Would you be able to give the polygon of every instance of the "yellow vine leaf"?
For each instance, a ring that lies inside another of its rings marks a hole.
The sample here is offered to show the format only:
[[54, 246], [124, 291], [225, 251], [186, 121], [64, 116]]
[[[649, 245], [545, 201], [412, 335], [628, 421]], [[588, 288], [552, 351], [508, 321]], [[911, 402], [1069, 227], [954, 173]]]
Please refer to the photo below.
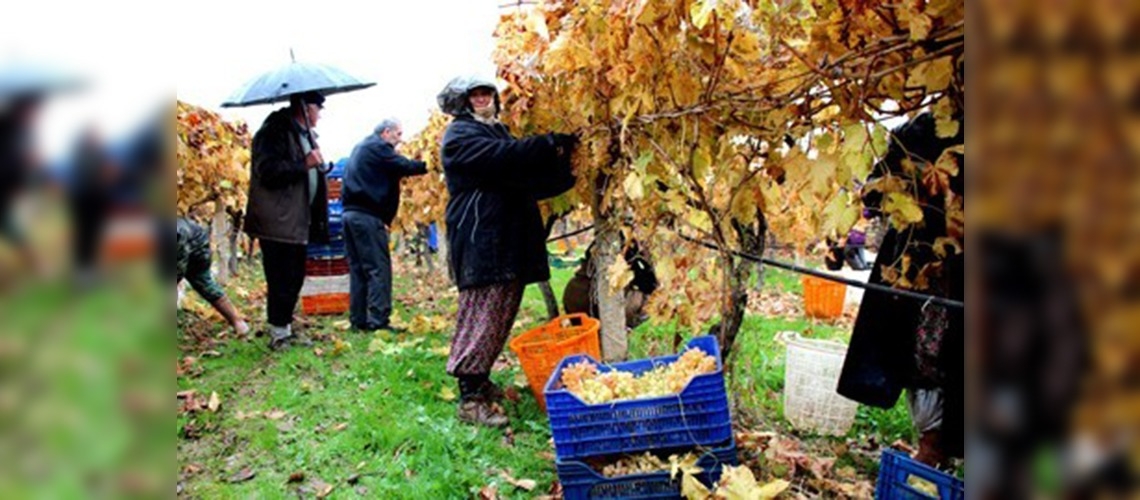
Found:
[[953, 66], [950, 57], [942, 57], [937, 59], [918, 64], [911, 73], [907, 80], [907, 86], [925, 87], [928, 92], [936, 92], [944, 90], [949, 87], [953, 74]]
[[717, 4], [717, 0], [697, 0], [690, 6], [690, 13], [693, 25], [699, 30], [704, 28], [707, 24], [716, 8]]
[[612, 291], [619, 291], [625, 288], [634, 278], [632, 270], [624, 259], [618, 257], [610, 266], [607, 272], [608, 282]]
[[911, 16], [909, 24], [911, 35], [911, 40], [917, 41], [925, 39], [929, 36], [933, 23], [932, 19], [928, 15], [921, 13], [916, 13]]
[[883, 211], [890, 215], [892, 225], [901, 230], [911, 225], [919, 223], [923, 220], [923, 214], [921, 209], [913, 198], [906, 194], [897, 192], [893, 192], [887, 194], [883, 203]]

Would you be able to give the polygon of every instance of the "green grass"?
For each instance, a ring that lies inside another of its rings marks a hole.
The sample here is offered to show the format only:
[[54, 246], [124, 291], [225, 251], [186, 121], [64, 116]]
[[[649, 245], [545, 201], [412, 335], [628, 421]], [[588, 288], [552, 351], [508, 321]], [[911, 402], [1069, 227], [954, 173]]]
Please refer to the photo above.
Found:
[[172, 349], [168, 295], [153, 280], [153, 265], [112, 272], [103, 286], [82, 292], [63, 279], [28, 283], [19, 293], [7, 293], [0, 297], [0, 339], [0, 362], [3, 366], [5, 411], [0, 439], [0, 453], [9, 465], [0, 475], [0, 496], [7, 498], [39, 497], [122, 496], [120, 479], [128, 475], [142, 481], [167, 482], [170, 467], [162, 463], [173, 441], [169, 434], [168, 398], [170, 394], [169, 355]]
[[[503, 432], [463, 425], [455, 419], [456, 402], [443, 399], [444, 388], [457, 393], [454, 380], [445, 373], [445, 357], [429, 350], [449, 344], [447, 332], [430, 333], [419, 345], [407, 347], [397, 353], [369, 352], [369, 344], [378, 338], [393, 346], [411, 340], [411, 336], [342, 332], [330, 325], [340, 317], [323, 317], [311, 331], [333, 332], [353, 345], [349, 351], [333, 357], [330, 345], [317, 345], [328, 352], [318, 357], [312, 349], [296, 348], [278, 354], [269, 352], [262, 341], [225, 343], [219, 350], [221, 356], [201, 360], [205, 371], [200, 377], [179, 379], [179, 389], [217, 390], [225, 404], [224, 411], [180, 416], [177, 423], [180, 435], [187, 425], [208, 429], [202, 437], [192, 440], [180, 439], [179, 462], [203, 465], [204, 472], [187, 483], [187, 493], [198, 496], [284, 498], [314, 478], [362, 496], [390, 498], [468, 498], [487, 484], [504, 482], [486, 471], [510, 469], [512, 477], [535, 479], [546, 489], [555, 478], [552, 462], [541, 454], [549, 449], [550, 432], [536, 403], [529, 395], [518, 404], [506, 405], [512, 421], [513, 446], [505, 447]], [[287, 413], [280, 421], [259, 417], [237, 420], [237, 412], [264, 412], [279, 409]], [[257, 472], [252, 480], [235, 484], [226, 483], [230, 476], [245, 466]], [[544, 307], [536, 287], [528, 287], [524, 308]], [[498, 383], [512, 386], [518, 367], [492, 374]], [[529, 498], [531, 494], [500, 483], [499, 491], [509, 498]], [[305, 472], [306, 480], [294, 485], [285, 484], [293, 472]], [[419, 312], [397, 310], [407, 320]], [[354, 475], [361, 475], [356, 485], [346, 483]], [[537, 309], [528, 313], [536, 318], [542, 317]]]
[[[545, 493], [556, 479], [547, 420], [526, 388], [519, 388], [522, 401], [505, 405], [512, 422], [513, 444], [505, 446], [503, 431], [464, 426], [455, 419], [456, 404], [442, 395], [445, 388], [457, 393], [453, 379], [445, 373], [445, 357], [430, 350], [449, 344], [450, 331], [433, 332], [397, 353], [368, 352], [374, 335], [341, 331], [332, 325], [343, 317], [320, 317], [310, 332], [332, 333], [353, 344], [350, 350], [333, 357], [331, 342], [316, 345], [326, 352], [319, 357], [312, 348], [294, 348], [282, 353], [269, 352], [263, 339], [225, 342], [214, 348], [219, 355], [199, 358], [202, 374], [178, 378], [178, 390], [217, 391], [223, 403], [221, 411], [179, 415], [177, 423], [179, 465], [197, 464], [202, 470], [184, 477], [186, 492], [198, 497], [289, 498], [314, 479], [336, 485], [335, 495], [393, 498], [470, 498], [487, 484], [495, 484], [505, 498], [526, 498]], [[824, 449], [844, 443], [846, 437], [861, 442], [873, 437], [881, 443], [914, 438], [903, 404], [889, 410], [860, 408], [854, 427], [844, 439], [803, 435], [791, 429], [782, 418], [784, 346], [775, 340], [778, 332], [792, 330], [816, 338], [846, 340], [849, 333], [827, 324], [798, 319], [764, 318], [747, 315], [738, 340], [729, 390], [736, 401], [735, 416], [742, 420], [801, 437]], [[671, 326], [646, 324], [633, 331], [630, 342], [631, 358], [671, 353], [674, 330]], [[416, 315], [453, 313], [455, 304], [449, 300], [435, 302], [430, 307], [406, 306], [399, 302], [405, 290], [414, 285], [408, 276], [396, 281], [397, 314], [407, 320]], [[545, 318], [545, 306], [537, 285], [526, 289], [516, 335]], [[793, 292], [799, 289], [798, 276], [771, 268], [766, 273], [766, 285]], [[538, 486], [532, 493], [514, 487], [487, 471], [508, 469], [513, 477], [537, 480]], [[558, 298], [576, 267], [552, 268], [552, 285]], [[513, 386], [521, 370], [515, 365], [491, 375], [500, 385]], [[254, 288], [260, 281], [260, 266], [247, 266], [239, 286]], [[240, 413], [264, 412], [281, 409], [286, 416], [279, 420], [256, 417], [238, 420]], [[840, 465], [853, 465], [869, 474], [875, 473], [875, 465], [840, 456]], [[244, 467], [257, 472], [249, 481], [231, 483], [227, 480]], [[408, 341], [411, 337], [380, 335], [387, 345]], [[293, 472], [304, 472], [304, 482], [286, 484]], [[200, 320], [180, 312], [180, 327]], [[264, 312], [255, 308], [255, 324]], [[347, 481], [359, 474], [356, 485]]]

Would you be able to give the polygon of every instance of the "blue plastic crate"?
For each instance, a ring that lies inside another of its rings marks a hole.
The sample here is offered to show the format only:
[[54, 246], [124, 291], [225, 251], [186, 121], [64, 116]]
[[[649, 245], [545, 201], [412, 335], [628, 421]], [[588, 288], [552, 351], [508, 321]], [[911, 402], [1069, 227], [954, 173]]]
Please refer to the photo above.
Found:
[[346, 249], [343, 237], [332, 238], [328, 244], [311, 244], [307, 246], [307, 258], [314, 259], [325, 259], [344, 258], [346, 255]]
[[333, 216], [329, 218], [328, 227], [330, 240], [339, 239], [343, 239], [344, 235], [344, 224], [342, 216]]
[[[668, 471], [656, 473], [640, 474], [607, 478], [586, 464], [580, 461], [559, 461], [555, 463], [565, 500], [594, 499], [681, 499], [681, 476], [672, 479]], [[697, 479], [710, 489], [720, 479], [723, 465], [737, 465], [737, 456], [735, 444], [730, 441], [727, 445], [705, 451], [698, 460], [697, 465], [702, 468], [702, 472], [696, 475]], [[658, 455], [666, 458], [673, 453], [682, 454], [692, 449], [665, 451]]]
[[[880, 469], [876, 487], [875, 498], [881, 500], [939, 499], [944, 500], [964, 500], [964, 481], [912, 459], [908, 455], [892, 449], [884, 449], [882, 455]], [[934, 497], [915, 488], [908, 483], [908, 479], [914, 476], [937, 487], [939, 496]]]
[[698, 375], [678, 394], [645, 399], [611, 402], [591, 405], [586, 403], [561, 386], [562, 370], [571, 364], [587, 360], [599, 366], [599, 373], [618, 370], [641, 374], [661, 365], [669, 364], [679, 359], [676, 355], [605, 365], [586, 355], [575, 355], [564, 358], [551, 375], [544, 390], [557, 458], [567, 460], [618, 453], [630, 453], [683, 447], [714, 446], [732, 439], [731, 419], [718, 343], [712, 335], [691, 339], [687, 346], [699, 349], [717, 359], [717, 370], [713, 373]]

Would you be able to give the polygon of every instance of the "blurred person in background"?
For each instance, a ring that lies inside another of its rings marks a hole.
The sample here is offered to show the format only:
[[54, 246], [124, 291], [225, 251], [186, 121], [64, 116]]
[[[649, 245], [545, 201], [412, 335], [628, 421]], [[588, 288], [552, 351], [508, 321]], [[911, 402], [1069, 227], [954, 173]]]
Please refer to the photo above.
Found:
[[405, 177], [427, 174], [426, 162], [406, 158], [397, 153], [395, 148], [402, 140], [402, 125], [393, 117], [384, 120], [361, 142], [353, 150], [345, 170], [344, 193], [344, 219], [346, 248], [350, 269], [350, 323], [356, 330], [369, 331], [390, 328], [392, 278], [391, 259], [389, 248], [389, 228], [397, 213], [400, 203], [400, 180]]
[[42, 108], [43, 97], [39, 95], [24, 95], [14, 99], [5, 106], [0, 106], [0, 236], [12, 244], [20, 255], [25, 265], [39, 271], [42, 261], [32, 247], [24, 229], [16, 219], [14, 207], [17, 198], [24, 192], [40, 163], [40, 159], [34, 147], [33, 134], [36, 121]]
[[100, 245], [112, 206], [112, 190], [116, 181], [116, 168], [98, 129], [92, 125], [84, 129], [72, 154], [71, 175], [68, 192], [72, 225], [72, 253], [74, 269], [79, 287], [88, 287], [96, 281]]
[[294, 342], [310, 344], [308, 339], [295, 334], [292, 329], [293, 314], [304, 283], [308, 243], [325, 243], [329, 240], [327, 186], [324, 170], [325, 164], [313, 130], [319, 121], [325, 98], [316, 91], [291, 96], [290, 106], [272, 112], [254, 135], [251, 150], [252, 160], [248, 202], [244, 227], [249, 236], [259, 241], [267, 290], [267, 316], [271, 349], [280, 350]]

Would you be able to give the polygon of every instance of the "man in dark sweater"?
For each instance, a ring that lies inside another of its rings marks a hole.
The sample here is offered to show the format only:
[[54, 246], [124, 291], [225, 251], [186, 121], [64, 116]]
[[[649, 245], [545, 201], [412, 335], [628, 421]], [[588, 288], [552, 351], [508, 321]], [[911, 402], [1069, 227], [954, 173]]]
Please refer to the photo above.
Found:
[[366, 331], [390, 328], [392, 274], [389, 248], [388, 229], [397, 213], [400, 197], [400, 178], [425, 174], [427, 170], [425, 162], [408, 159], [398, 154], [394, 148], [402, 141], [402, 126], [397, 120], [389, 118], [381, 122], [374, 131], [354, 148], [346, 167], [343, 198], [346, 251], [348, 255], [350, 271], [350, 321], [354, 328]]

